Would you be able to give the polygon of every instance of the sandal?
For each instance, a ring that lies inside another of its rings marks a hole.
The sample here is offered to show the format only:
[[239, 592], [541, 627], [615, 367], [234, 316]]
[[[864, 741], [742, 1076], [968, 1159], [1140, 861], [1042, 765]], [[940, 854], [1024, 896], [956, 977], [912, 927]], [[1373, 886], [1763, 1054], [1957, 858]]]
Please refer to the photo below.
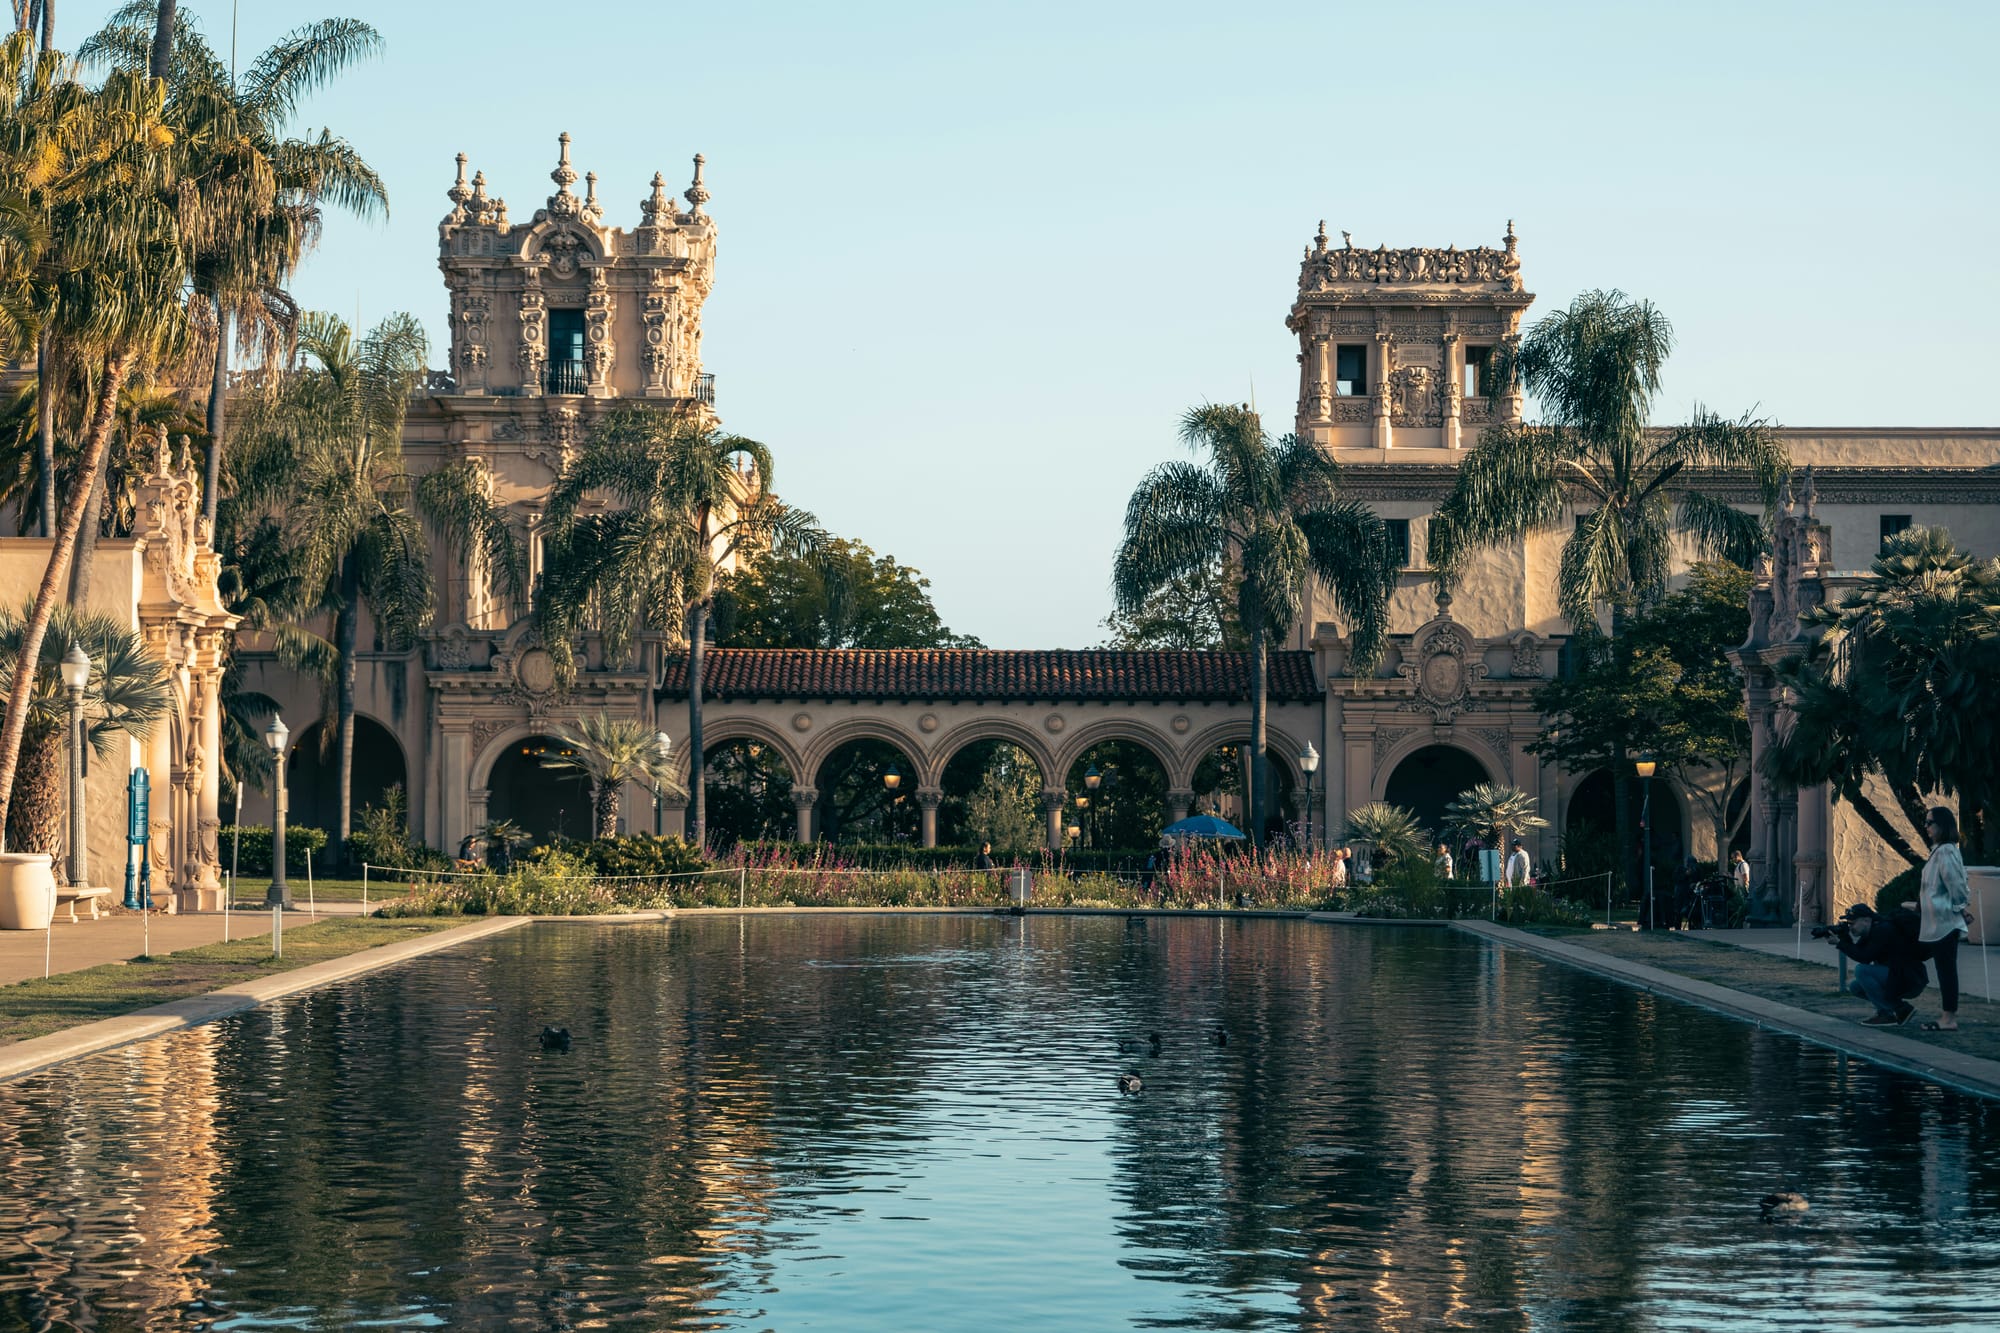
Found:
[[1953, 1032], [1958, 1030], [1958, 1026], [1944, 1027], [1935, 1021], [1928, 1021], [1921, 1025], [1921, 1030], [1929, 1032]]

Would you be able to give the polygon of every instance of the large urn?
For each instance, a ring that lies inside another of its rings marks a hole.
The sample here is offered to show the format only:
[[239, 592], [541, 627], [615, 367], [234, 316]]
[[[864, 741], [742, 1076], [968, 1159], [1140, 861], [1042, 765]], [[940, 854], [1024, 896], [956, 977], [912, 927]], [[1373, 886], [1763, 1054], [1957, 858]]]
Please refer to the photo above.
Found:
[[55, 904], [56, 889], [51, 856], [46, 853], [0, 853], [0, 930], [38, 930], [49, 929]]

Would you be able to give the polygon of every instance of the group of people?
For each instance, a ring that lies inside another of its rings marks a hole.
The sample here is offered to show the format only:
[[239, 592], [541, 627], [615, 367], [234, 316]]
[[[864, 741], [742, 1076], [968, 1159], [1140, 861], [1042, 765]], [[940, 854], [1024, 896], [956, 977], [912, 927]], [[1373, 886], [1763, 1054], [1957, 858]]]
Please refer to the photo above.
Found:
[[1917, 1012], [1912, 1002], [1928, 988], [1927, 962], [1935, 969], [1941, 1000], [1940, 1018], [1922, 1024], [1929, 1031], [1952, 1031], [1957, 1029], [1958, 989], [1957, 951], [1960, 940], [1969, 934], [1970, 900], [1955, 814], [1946, 807], [1929, 810], [1925, 830], [1933, 848], [1924, 866], [1916, 900], [1903, 902], [1883, 913], [1864, 903], [1850, 906], [1839, 925], [1826, 929], [1839, 951], [1857, 963], [1851, 992], [1869, 1001], [1876, 1011], [1861, 1022], [1875, 1027], [1908, 1023]]
[[[1524, 842], [1514, 840], [1502, 860], [1499, 882], [1501, 888], [1523, 887], [1539, 882]], [[1441, 842], [1437, 846], [1433, 864], [1440, 878], [1449, 881], [1455, 877], [1455, 860], [1447, 844]]]

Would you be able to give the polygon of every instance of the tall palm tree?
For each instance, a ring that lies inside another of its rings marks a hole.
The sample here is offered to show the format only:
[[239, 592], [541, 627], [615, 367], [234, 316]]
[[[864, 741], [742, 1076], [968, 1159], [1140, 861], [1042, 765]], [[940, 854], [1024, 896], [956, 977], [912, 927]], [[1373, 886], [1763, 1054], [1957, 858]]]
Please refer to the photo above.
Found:
[[[1557, 603], [1577, 636], [1600, 637], [1600, 614], [1608, 608], [1611, 634], [1597, 649], [1622, 655], [1624, 626], [1631, 611], [1666, 592], [1676, 535], [1686, 540], [1700, 556], [1748, 565], [1766, 542], [1762, 515], [1740, 510], [1710, 493], [1728, 481], [1748, 480], [1768, 511], [1791, 467], [1787, 453], [1763, 422], [1747, 416], [1731, 421], [1699, 409], [1687, 425], [1657, 430], [1648, 423], [1674, 341], [1670, 323], [1658, 308], [1615, 291], [1589, 291], [1536, 324], [1518, 347], [1502, 347], [1488, 385], [1496, 399], [1523, 385], [1545, 412], [1543, 421], [1489, 427], [1461, 464], [1455, 483], [1429, 527], [1429, 559], [1447, 588], [1477, 548], [1520, 541], [1531, 533], [1567, 530], [1557, 576]], [[1630, 763], [1622, 750], [1613, 768], [1619, 845], [1636, 857], [1630, 830]]]
[[1536, 814], [1538, 800], [1511, 784], [1482, 783], [1469, 788], [1447, 805], [1445, 812], [1452, 827], [1488, 837], [1496, 850], [1504, 852], [1506, 841], [1519, 839], [1526, 831], [1548, 827], [1548, 820]]
[[[285, 138], [283, 131], [303, 96], [382, 47], [379, 32], [354, 19], [328, 19], [298, 27], [257, 57], [239, 77], [219, 59], [189, 22], [174, 23], [169, 6], [130, 0], [83, 49], [83, 58], [118, 69], [145, 70], [168, 81], [167, 119], [185, 146], [174, 199], [192, 266], [192, 293], [210, 357], [204, 511], [211, 524], [216, 520], [232, 343], [266, 363], [289, 344], [299, 315], [284, 287], [319, 236], [324, 207], [333, 206], [364, 217], [387, 216], [386, 190], [379, 177], [347, 142], [323, 130], [315, 137]], [[159, 35], [172, 32], [170, 64], [161, 69]]]
[[[1913, 865], [1920, 865], [1927, 793], [1955, 794], [1969, 855], [1985, 849], [1995, 803], [2000, 800], [2000, 759], [1993, 742], [1991, 719], [2000, 711], [2000, 560], [1973, 558], [1941, 527], [1916, 527], [1889, 538], [1865, 581], [1840, 603], [1815, 609], [1806, 622], [1822, 630], [1808, 654], [1778, 671], [1790, 694], [1791, 721], [1764, 756], [1765, 772], [1789, 786], [1829, 785], [1836, 798], [1848, 802], [1885, 842]], [[1902, 830], [1869, 795], [1871, 776], [1880, 778], [1908, 825]]]
[[[49, 633], [66, 653], [72, 644], [82, 647], [93, 663], [83, 697], [87, 740], [100, 755], [110, 758], [117, 733], [143, 739], [173, 705], [164, 666], [147, 654], [140, 636], [108, 616], [82, 614], [68, 606], [59, 606], [51, 616]], [[17, 850], [55, 853], [60, 848], [65, 804], [63, 792], [64, 759], [70, 714], [68, 692], [61, 682], [58, 663], [45, 658], [38, 662], [30, 680], [25, 713], [23, 760], [16, 776], [16, 798], [9, 811], [8, 846]], [[11, 610], [0, 611], [0, 686], [11, 690], [25, 640], [26, 618]]]
[[[684, 630], [688, 644], [689, 776], [694, 843], [705, 846], [706, 820], [702, 718], [703, 661], [719, 573], [754, 551], [817, 559], [832, 542], [812, 514], [785, 504], [773, 494], [771, 450], [756, 441], [722, 433], [701, 416], [635, 406], [606, 415], [558, 479], [543, 513], [547, 572], [535, 603], [544, 642], [564, 673], [571, 671], [570, 652], [577, 631], [594, 623], [612, 660], [625, 660], [636, 630]], [[582, 512], [586, 496], [602, 496], [615, 506], [605, 511]]]
[[667, 759], [659, 751], [656, 730], [636, 719], [612, 717], [602, 713], [587, 716], [558, 733], [566, 753], [544, 761], [547, 767], [582, 773], [592, 783], [595, 830], [597, 838], [616, 838], [622, 786], [637, 782], [663, 794], [682, 794]]
[[297, 594], [282, 610], [298, 618], [331, 617], [330, 646], [294, 633], [292, 665], [319, 664], [337, 719], [339, 837], [343, 846], [352, 830], [352, 776], [359, 632], [363, 603], [384, 647], [405, 648], [432, 614], [431, 547], [422, 520], [429, 517], [454, 555], [465, 560], [475, 547], [486, 554], [496, 582], [517, 597], [522, 580], [516, 542], [503, 509], [490, 499], [490, 481], [477, 463], [459, 463], [413, 481], [405, 469], [399, 437], [409, 397], [424, 375], [427, 346], [421, 326], [409, 315], [392, 315], [357, 342], [343, 320], [314, 312], [301, 320], [299, 345], [310, 364], [271, 383], [248, 404], [240, 436], [239, 503], [247, 514], [282, 513], [285, 557], [294, 565]]
[[1267, 744], [1268, 648], [1292, 631], [1316, 579], [1352, 621], [1355, 667], [1371, 670], [1384, 649], [1390, 597], [1397, 577], [1397, 558], [1384, 523], [1363, 505], [1338, 499], [1336, 464], [1312, 444], [1289, 434], [1273, 444], [1249, 407], [1208, 404], [1188, 411], [1179, 430], [1189, 448], [1208, 453], [1207, 467], [1185, 461], [1162, 464], [1144, 478], [1128, 502], [1124, 539], [1113, 570], [1113, 590], [1119, 610], [1133, 614], [1163, 589], [1221, 566], [1236, 569], [1238, 615], [1252, 653], [1252, 838], [1261, 843], [1269, 815], [1272, 786]]
[[[180, 298], [187, 271], [173, 216], [159, 205], [160, 184], [174, 172], [172, 137], [161, 124], [161, 85], [116, 71], [78, 107], [76, 82], [43, 77], [55, 59], [38, 60], [32, 73], [24, 73], [27, 37], [18, 33], [0, 47], [0, 201], [18, 201], [41, 250], [15, 258], [0, 252], [0, 288], [12, 308], [34, 311], [44, 332], [92, 371], [90, 406], [71, 482], [72, 502], [63, 508], [50, 555], [22, 636], [21, 660], [0, 732], [0, 830], [12, 795], [27, 715], [26, 703], [49, 620], [67, 583], [87, 504], [103, 466], [120, 394], [133, 368], [172, 357], [186, 334]], [[67, 119], [67, 133], [45, 135], [52, 107]]]

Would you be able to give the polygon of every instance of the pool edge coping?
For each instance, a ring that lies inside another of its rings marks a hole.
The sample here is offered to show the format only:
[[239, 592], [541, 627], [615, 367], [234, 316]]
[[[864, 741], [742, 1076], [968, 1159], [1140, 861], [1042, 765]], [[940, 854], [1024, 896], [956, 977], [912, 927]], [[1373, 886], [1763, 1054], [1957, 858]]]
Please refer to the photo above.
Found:
[[2000, 1062], [1901, 1037], [1891, 1029], [1873, 1029], [1660, 968], [1488, 922], [1461, 920], [1450, 923], [1454, 929], [1557, 961], [1643, 991], [1656, 993], [1877, 1064], [1970, 1095], [2000, 1102]]
[[373, 948], [214, 991], [194, 995], [0, 1047], [0, 1083], [6, 1083], [76, 1059], [197, 1025], [304, 991], [356, 977], [422, 956], [529, 924], [534, 917], [496, 917]]

